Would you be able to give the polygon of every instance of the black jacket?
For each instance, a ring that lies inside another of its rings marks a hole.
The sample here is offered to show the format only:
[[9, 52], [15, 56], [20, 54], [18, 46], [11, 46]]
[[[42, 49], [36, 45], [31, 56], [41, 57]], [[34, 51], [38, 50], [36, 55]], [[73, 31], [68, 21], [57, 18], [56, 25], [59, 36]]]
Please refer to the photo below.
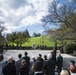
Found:
[[45, 69], [46, 75], [55, 75], [55, 61], [52, 59], [50, 59], [46, 61], [45, 65]]
[[4, 75], [16, 75], [16, 69], [15, 65], [11, 63], [7, 63], [3, 68], [2, 71]]
[[29, 75], [29, 68], [27, 67], [20, 67], [20, 75]]

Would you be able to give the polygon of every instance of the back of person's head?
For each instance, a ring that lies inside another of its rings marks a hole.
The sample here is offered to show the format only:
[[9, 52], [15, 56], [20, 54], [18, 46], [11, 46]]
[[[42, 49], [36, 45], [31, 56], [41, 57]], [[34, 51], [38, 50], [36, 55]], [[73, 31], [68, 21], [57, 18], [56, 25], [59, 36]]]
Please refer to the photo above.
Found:
[[61, 56], [61, 55], [60, 51], [57, 55], [57, 56]]
[[27, 65], [26, 61], [24, 60], [22, 60], [21, 65], [21, 67], [26, 67]]
[[43, 63], [39, 60], [38, 60], [36, 61], [35, 61], [33, 65], [34, 69], [34, 71], [42, 71], [43, 67]]
[[36, 60], [35, 56], [32, 56], [32, 60], [35, 61]]
[[47, 55], [47, 59], [51, 59], [52, 58], [52, 54], [51, 53]]
[[69, 67], [71, 73], [76, 73], [76, 67], [74, 65], [70, 65], [70, 69]]
[[39, 57], [42, 57], [41, 53], [40, 55], [39, 53]]
[[4, 58], [2, 54], [0, 56], [0, 60], [1, 62]]
[[47, 59], [47, 55], [44, 55], [44, 59]]
[[38, 56], [36, 59], [36, 60], [40, 60], [42, 58]]
[[18, 58], [21, 58], [22, 56], [22, 54], [18, 54]]
[[27, 56], [29, 54], [26, 52], [23, 54]]
[[75, 61], [74, 60], [70, 60], [70, 64], [75, 65]]
[[7, 60], [8, 63], [12, 63], [13, 61], [13, 57], [11, 56], [9, 56]]
[[61, 75], [69, 75], [69, 74], [68, 70], [62, 70], [60, 74]]

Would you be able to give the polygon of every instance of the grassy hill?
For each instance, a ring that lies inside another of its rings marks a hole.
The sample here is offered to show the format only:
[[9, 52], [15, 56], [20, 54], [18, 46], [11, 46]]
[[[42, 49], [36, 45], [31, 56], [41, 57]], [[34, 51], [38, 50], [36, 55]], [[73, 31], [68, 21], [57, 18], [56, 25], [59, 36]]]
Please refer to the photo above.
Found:
[[[37, 45], [43, 45], [50, 46], [54, 46], [54, 42], [51, 40], [50, 39], [48, 36], [41, 36], [39, 37], [35, 37], [29, 38], [29, 42], [24, 43], [23, 46], [32, 46], [33, 42], [34, 43]], [[66, 42], [68, 43], [67, 44], [73, 43], [74, 42], [70, 40]], [[60, 44], [56, 45], [59, 46], [59, 45]], [[42, 44], [42, 42], [43, 42], [43, 43]]]
[[33, 42], [34, 43], [37, 45], [43, 45], [50, 46], [54, 46], [54, 42], [50, 41], [49, 37], [47, 36], [41, 36], [39, 37], [34, 37], [29, 39], [29, 42], [24, 43], [23, 46], [32, 46]]

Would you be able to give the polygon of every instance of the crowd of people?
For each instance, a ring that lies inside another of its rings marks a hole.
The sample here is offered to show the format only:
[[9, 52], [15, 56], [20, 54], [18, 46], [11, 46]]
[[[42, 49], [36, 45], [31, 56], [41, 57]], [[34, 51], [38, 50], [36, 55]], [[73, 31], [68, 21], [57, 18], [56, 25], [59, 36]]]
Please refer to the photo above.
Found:
[[41, 54], [37, 54], [39, 55], [36, 57], [33, 56], [31, 60], [30, 57], [29, 57], [27, 52], [25, 52], [24, 55], [23, 57], [22, 54], [18, 54], [18, 58], [20, 58], [16, 60], [11, 56], [8, 57], [7, 60], [4, 60], [4, 58], [2, 54], [0, 56], [0, 75], [55, 75], [55, 70], [58, 74], [56, 75], [76, 75], [76, 70], [75, 63], [72, 59], [70, 62], [70, 65], [68, 69], [63, 70], [62, 67], [63, 69], [63, 56], [62, 58], [61, 53], [56, 53], [56, 55], [55, 57], [53, 52], [51, 52], [47, 55], [44, 55], [43, 58]]

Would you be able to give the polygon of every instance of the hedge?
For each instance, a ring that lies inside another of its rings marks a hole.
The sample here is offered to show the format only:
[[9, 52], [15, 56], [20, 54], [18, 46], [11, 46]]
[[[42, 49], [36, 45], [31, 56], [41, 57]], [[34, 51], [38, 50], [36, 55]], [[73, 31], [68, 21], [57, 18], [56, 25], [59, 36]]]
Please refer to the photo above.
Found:
[[[7, 50], [8, 49], [9, 50], [17, 50], [15, 49], [20, 50], [32, 50], [33, 49], [32, 46], [8, 46]], [[48, 46], [50, 47], [46, 46], [37, 46], [36, 49], [47, 50], [53, 50], [53, 46]], [[5, 46], [4, 49], [5, 51], [6, 49], [6, 48]], [[56, 48], [59, 49], [59, 47]]]
[[69, 44], [64, 47], [64, 52], [68, 54], [72, 54], [75, 50], [76, 52], [76, 44]]

